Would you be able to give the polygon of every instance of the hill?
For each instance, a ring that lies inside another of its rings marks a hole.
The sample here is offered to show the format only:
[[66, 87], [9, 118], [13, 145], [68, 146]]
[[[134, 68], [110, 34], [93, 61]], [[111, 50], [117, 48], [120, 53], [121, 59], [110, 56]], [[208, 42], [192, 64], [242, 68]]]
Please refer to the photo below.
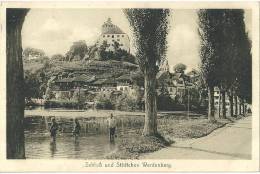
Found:
[[[42, 97], [47, 89], [47, 84], [49, 80], [53, 77], [61, 76], [63, 78], [71, 77], [75, 77], [81, 74], [84, 74], [90, 76], [94, 76], [98, 79], [111, 78], [116, 78], [121, 76], [121, 75], [133, 73], [138, 71], [138, 65], [127, 62], [114, 60], [102, 61], [95, 60], [89, 61], [79, 60], [81, 61], [60, 61], [46, 60], [46, 58], [43, 62], [41, 59], [25, 61], [24, 62], [25, 82], [27, 85], [26, 97]], [[35, 91], [36, 88], [39, 91]]]

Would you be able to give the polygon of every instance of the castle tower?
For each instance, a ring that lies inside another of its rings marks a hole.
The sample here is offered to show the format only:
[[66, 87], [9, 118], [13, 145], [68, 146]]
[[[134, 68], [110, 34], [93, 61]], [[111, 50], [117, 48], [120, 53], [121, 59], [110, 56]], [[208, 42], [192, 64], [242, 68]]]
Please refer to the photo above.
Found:
[[106, 22], [105, 21], [101, 28], [101, 34], [97, 42], [97, 45], [100, 46], [102, 45], [104, 41], [107, 43], [107, 51], [114, 51], [114, 46], [115, 42], [117, 42], [120, 48], [127, 51], [128, 52], [130, 52], [130, 41], [128, 35], [124, 32], [117, 26], [113, 24], [111, 18], [108, 18]]

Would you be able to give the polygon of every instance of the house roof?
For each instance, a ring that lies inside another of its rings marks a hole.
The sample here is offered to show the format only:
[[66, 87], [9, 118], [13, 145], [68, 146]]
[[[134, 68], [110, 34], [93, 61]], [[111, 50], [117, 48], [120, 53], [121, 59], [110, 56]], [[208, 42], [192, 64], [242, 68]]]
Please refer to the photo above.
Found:
[[117, 80], [121, 81], [122, 80], [127, 80], [132, 81], [131, 76], [130, 78], [130, 74], [125, 74], [123, 75], [122, 75], [115, 80]]
[[97, 85], [108, 84], [116, 84], [117, 82], [115, 80], [111, 79], [100, 79], [96, 80], [94, 83], [93, 81], [93, 85]]
[[170, 77], [168, 76], [170, 75], [169, 72], [163, 71], [162, 73], [161, 71], [157, 73], [156, 77], [159, 81], [164, 80]]
[[54, 81], [56, 78], [56, 76], [52, 76], [49, 81]]
[[178, 79], [182, 78], [182, 73], [173, 73], [172, 75], [172, 79], [176, 80], [180, 80]]
[[119, 27], [113, 24], [112, 23], [111, 19], [109, 17], [108, 19], [102, 26], [102, 34], [125, 34]]
[[63, 83], [68, 83], [73, 81], [73, 78], [64, 78], [62, 79], [57, 80], [54, 82]]
[[88, 76], [84, 74], [82, 74], [82, 75], [74, 77], [73, 80], [75, 82], [91, 82], [95, 80], [95, 77], [93, 76]]
[[120, 28], [114, 25], [113, 29], [112, 27], [108, 30], [103, 32], [102, 34], [125, 34]]
[[99, 79], [94, 82], [92, 83], [95, 85], [101, 85], [108, 79]]

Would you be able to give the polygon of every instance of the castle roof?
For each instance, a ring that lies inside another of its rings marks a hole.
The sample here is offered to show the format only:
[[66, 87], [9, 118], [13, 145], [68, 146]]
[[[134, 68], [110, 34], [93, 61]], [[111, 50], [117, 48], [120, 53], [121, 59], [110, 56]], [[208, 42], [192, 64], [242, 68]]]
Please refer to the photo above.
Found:
[[107, 18], [109, 19], [102, 25], [102, 34], [125, 34], [119, 27], [113, 24], [112, 23], [111, 18]]

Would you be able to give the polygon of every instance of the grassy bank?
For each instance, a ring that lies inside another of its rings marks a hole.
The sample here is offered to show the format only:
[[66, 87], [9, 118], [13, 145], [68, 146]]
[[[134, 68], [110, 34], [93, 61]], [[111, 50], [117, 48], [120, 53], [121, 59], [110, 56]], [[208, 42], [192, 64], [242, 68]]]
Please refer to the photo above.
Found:
[[126, 134], [119, 135], [120, 137], [116, 143], [118, 144], [118, 150], [106, 156], [107, 159], [137, 159], [143, 153], [145, 153], [157, 151], [172, 144], [177, 139], [184, 139], [197, 138], [205, 136], [209, 134], [216, 129], [222, 127], [226, 124], [230, 122], [229, 120], [223, 120], [215, 122], [211, 122], [204, 118], [194, 119], [179, 119], [169, 117], [166, 119], [158, 118], [158, 130], [160, 134], [158, 137], [145, 137], [141, 135], [142, 130], [140, 129], [131, 132]]

